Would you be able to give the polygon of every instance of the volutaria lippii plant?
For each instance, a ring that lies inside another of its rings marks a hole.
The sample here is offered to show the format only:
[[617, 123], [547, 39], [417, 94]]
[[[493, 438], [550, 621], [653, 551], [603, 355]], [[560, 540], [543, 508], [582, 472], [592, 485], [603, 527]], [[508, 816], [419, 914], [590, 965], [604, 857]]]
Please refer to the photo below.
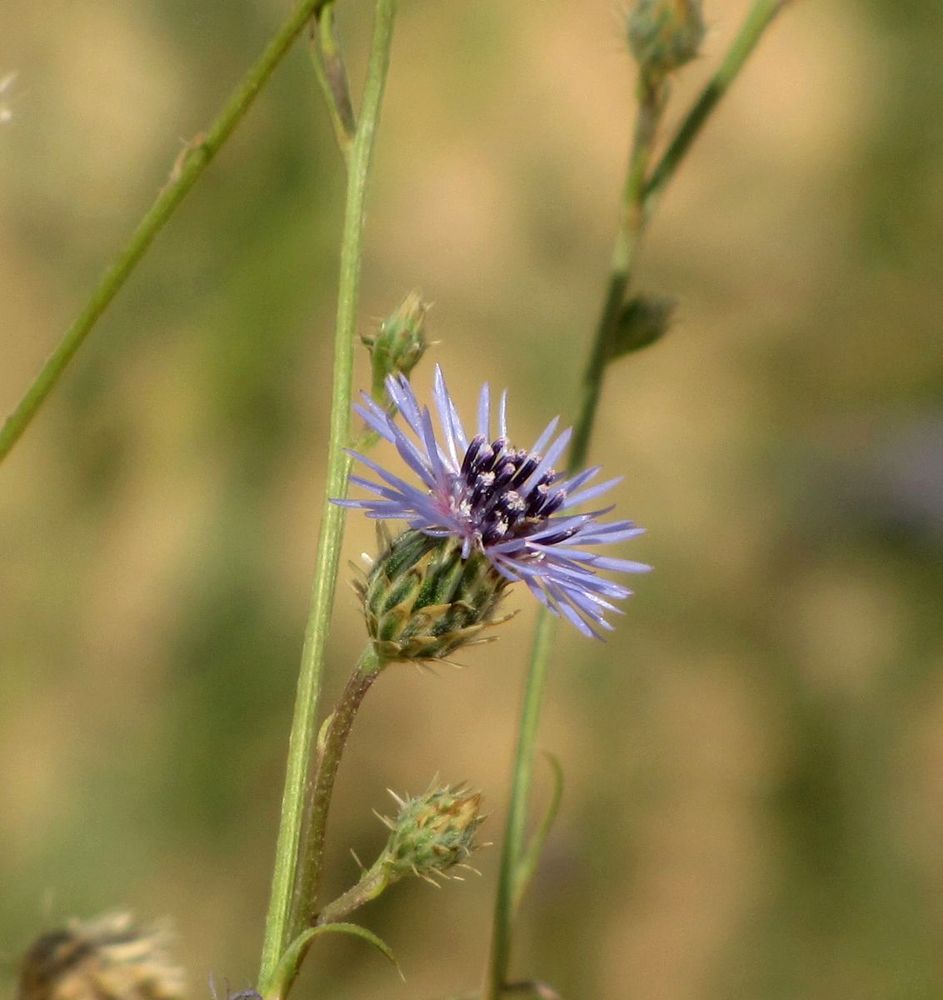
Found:
[[[434, 784], [417, 797], [397, 797], [387, 844], [351, 887], [334, 900], [321, 900], [325, 835], [330, 805], [341, 758], [359, 707], [378, 677], [402, 662], [434, 663], [499, 635], [508, 588], [526, 588], [541, 605], [527, 672], [497, 888], [489, 954], [480, 986], [467, 998], [556, 997], [553, 986], [535, 979], [511, 980], [509, 966], [514, 921], [560, 799], [559, 779], [548, 813], [526, 839], [537, 727], [556, 622], [562, 619], [591, 641], [613, 627], [610, 619], [630, 592], [624, 578], [649, 567], [625, 558], [621, 548], [642, 530], [599, 506], [618, 479], [598, 481], [599, 468], [584, 468], [602, 386], [609, 364], [659, 340], [670, 326], [674, 301], [632, 288], [633, 265], [656, 205], [703, 125], [786, 0], [757, 0], [711, 78], [668, 137], [661, 134], [673, 76], [700, 53], [706, 29], [699, 0], [634, 0], [626, 15], [626, 41], [637, 63], [636, 108], [623, 192], [614, 212], [615, 241], [600, 315], [588, 351], [573, 431], [559, 432], [555, 417], [529, 449], [509, 436], [506, 394], [494, 401], [486, 381], [473, 419], [464, 422], [436, 365], [430, 394], [416, 393], [408, 379], [426, 351], [426, 305], [414, 292], [374, 331], [360, 336], [371, 357], [370, 393], [351, 406], [366, 192], [391, 49], [396, 0], [376, 0], [373, 36], [360, 107], [355, 109], [334, 17], [334, 0], [301, 0], [211, 123], [179, 156], [153, 204], [0, 432], [0, 462], [9, 453], [146, 250], [234, 130], [289, 49], [307, 27], [314, 70], [329, 111], [347, 180], [340, 263], [326, 482], [316, 566], [291, 732], [271, 894], [258, 982], [238, 996], [283, 1000], [314, 943], [326, 934], [358, 935], [395, 962], [391, 948], [350, 916], [405, 877], [437, 882], [469, 868], [482, 821], [480, 793], [462, 784]], [[28, 951], [22, 967], [20, 1000], [177, 1000], [184, 980], [168, 959], [163, 940], [123, 915], [44, 933]], [[351, 509], [379, 521], [378, 546], [357, 584], [367, 641], [338, 702], [322, 719], [319, 710], [326, 642], [338, 578], [345, 513]], [[380, 464], [367, 453], [382, 438], [396, 448], [396, 464]], [[350, 476], [354, 460], [369, 474]], [[583, 16], [573, 5], [564, 16]]]

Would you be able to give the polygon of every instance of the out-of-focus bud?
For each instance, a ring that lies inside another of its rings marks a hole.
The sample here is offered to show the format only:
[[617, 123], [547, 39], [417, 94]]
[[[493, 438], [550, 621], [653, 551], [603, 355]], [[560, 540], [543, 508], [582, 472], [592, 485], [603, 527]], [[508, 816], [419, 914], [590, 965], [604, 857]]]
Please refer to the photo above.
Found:
[[390, 403], [385, 388], [385, 379], [390, 375], [402, 374], [407, 377], [423, 355], [428, 345], [425, 336], [425, 317], [430, 305], [423, 301], [417, 292], [411, 292], [391, 315], [381, 323], [375, 335], [371, 336], [363, 335], [361, 339], [371, 352], [372, 382], [371, 395], [377, 403], [386, 407]]
[[167, 951], [167, 932], [160, 929], [142, 927], [127, 913], [115, 913], [84, 922], [72, 920], [62, 929], [46, 933], [31, 946], [22, 960], [18, 1000], [175, 1000], [182, 996], [185, 984], [182, 969], [172, 961]]
[[618, 321], [607, 340], [606, 349], [607, 360], [612, 361], [626, 354], [651, 345], [663, 337], [670, 327], [677, 304], [673, 298], [641, 294], [633, 297], [624, 305]]
[[410, 873], [434, 882], [434, 876], [445, 876], [449, 869], [464, 863], [476, 848], [475, 835], [484, 818], [480, 812], [480, 793], [469, 791], [465, 785], [432, 788], [419, 797], [403, 799], [393, 795], [400, 809], [395, 819], [381, 817], [392, 833], [377, 863], [388, 872], [391, 882]]
[[363, 601], [367, 630], [380, 657], [387, 661], [404, 660], [426, 661], [444, 658], [462, 645], [489, 640], [479, 634], [488, 626], [505, 620], [494, 617], [507, 583], [481, 551], [474, 551], [463, 561], [461, 540], [451, 537], [433, 537], [416, 530], [408, 530], [392, 541], [380, 534], [381, 553], [365, 580], [354, 584]]
[[630, 48], [641, 68], [651, 79], [660, 80], [697, 56], [705, 31], [700, 0], [635, 0], [628, 14], [627, 31]]

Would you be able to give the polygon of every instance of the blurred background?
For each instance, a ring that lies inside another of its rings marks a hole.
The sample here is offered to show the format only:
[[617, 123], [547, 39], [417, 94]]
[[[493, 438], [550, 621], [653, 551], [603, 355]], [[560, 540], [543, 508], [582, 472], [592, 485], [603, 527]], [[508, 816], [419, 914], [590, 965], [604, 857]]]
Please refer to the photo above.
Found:
[[[640, 259], [637, 288], [679, 297], [679, 321], [665, 341], [610, 368], [591, 458], [619, 475], [618, 510], [649, 529], [623, 553], [655, 564], [604, 646], [561, 628], [540, 738], [567, 772], [564, 806], [521, 920], [512, 969], [553, 983], [568, 999], [935, 998], [943, 994], [943, 279], [943, 9], [936, 0], [803, 0], [775, 23], [665, 196]], [[341, 166], [303, 47], [297, 48], [152, 250], [0, 473], [0, 993], [13, 993], [17, 957], [41, 931], [118, 906], [173, 921], [193, 998], [206, 997], [210, 973], [240, 989], [255, 978], [268, 890], [291, 707], [318, 529], [342, 192]], [[633, 68], [622, 41], [619, 4], [403, 0], [370, 198], [362, 309], [365, 332], [415, 287], [436, 304], [428, 319], [435, 346], [413, 377], [424, 396], [438, 360], [466, 412], [482, 380], [510, 388], [514, 436], [527, 445], [557, 408], [573, 419], [576, 383], [603, 292], [633, 109]], [[0, 72], [19, 71], [0, 130], [0, 412], [9, 412], [162, 182], [185, 141], [203, 128], [287, 11], [286, 0], [101, 0], [39, 4], [4, 4]], [[341, 773], [330, 835], [330, 886], [340, 892], [357, 877], [349, 848], [370, 859], [385, 839], [370, 809], [389, 810], [386, 788], [420, 792], [435, 773], [485, 790], [488, 840], [500, 839], [533, 603], [515, 591], [520, 616], [460, 671], [390, 670], [365, 704]], [[498, 848], [477, 856], [483, 876], [441, 890], [405, 883], [360, 914], [398, 953], [406, 985], [363, 943], [339, 938], [318, 944], [297, 995], [419, 1000], [475, 988], [486, 955]], [[679, 75], [668, 114], [674, 122], [716, 64], [747, 7], [745, 0], [705, 0], [710, 29], [702, 58]], [[343, 590], [337, 604], [326, 697], [333, 698], [364, 638], [353, 595]], [[341, 4], [339, 14], [355, 80], [360, 80], [369, 28], [368, 4]], [[351, 559], [373, 544], [370, 527], [351, 517], [345, 548]], [[538, 807], [550, 792], [547, 772], [538, 774]]]

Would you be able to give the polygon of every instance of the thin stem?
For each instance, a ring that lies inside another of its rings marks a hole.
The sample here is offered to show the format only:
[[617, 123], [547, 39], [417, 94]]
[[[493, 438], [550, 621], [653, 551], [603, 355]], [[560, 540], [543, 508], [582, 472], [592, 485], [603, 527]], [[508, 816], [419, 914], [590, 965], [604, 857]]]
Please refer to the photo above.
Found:
[[583, 380], [580, 407], [570, 451], [569, 466], [575, 469], [585, 462], [600, 395], [606, 361], [607, 345], [620, 318], [638, 245], [648, 219], [644, 204], [645, 180], [664, 103], [664, 88], [640, 74], [638, 87], [639, 105], [620, 210], [620, 222], [613, 250], [608, 284], [589, 359]]
[[653, 171], [645, 189], [646, 210], [650, 212], [659, 196], [673, 175], [715, 107], [739, 73], [768, 26], [789, 0], [756, 0], [717, 71], [706, 85], [679, 126], [675, 135]]
[[515, 871], [524, 850], [524, 837], [532, 779], [537, 730], [549, 663], [555, 620], [548, 612], [542, 611], [537, 622], [526, 684], [513, 770], [511, 798], [503, 842], [490, 954], [482, 991], [482, 1000], [498, 1000], [507, 977], [513, 922], [515, 914]]
[[289, 940], [293, 938], [315, 922], [318, 892], [320, 885], [327, 820], [338, 768], [355, 718], [363, 699], [384, 666], [371, 644], [355, 668], [335, 709], [326, 724], [326, 730], [316, 750], [313, 785], [306, 799], [300, 842], [300, 861], [296, 876], [289, 922]]
[[[586, 461], [606, 365], [606, 347], [625, 302], [637, 249], [658, 197], [684, 157], [696, 135], [743, 66], [767, 26], [788, 0], [757, 0], [715, 75], [687, 114], [664, 155], [646, 180], [664, 96], [655, 83], [639, 77], [639, 109], [621, 205], [620, 223], [615, 242], [605, 298], [583, 380], [581, 402], [570, 452], [569, 468], [578, 470]], [[512, 791], [500, 869], [491, 949], [481, 1000], [498, 1000], [507, 977], [515, 905], [514, 880], [524, 849], [524, 832], [533, 773], [539, 713], [547, 678], [555, 621], [548, 612], [542, 609], [535, 629], [513, 771]]]
[[282, 953], [290, 942], [289, 923], [292, 895], [298, 871], [301, 826], [305, 805], [326, 644], [338, 572], [345, 511], [330, 500], [346, 496], [351, 462], [344, 450], [350, 435], [350, 410], [354, 344], [363, 242], [365, 196], [389, 59], [396, 0], [377, 0], [372, 47], [358, 128], [350, 159], [340, 269], [327, 477], [314, 582], [302, 656], [290, 742], [272, 888], [258, 988], [264, 995]]
[[230, 136], [310, 18], [327, 0], [302, 0], [295, 9], [236, 88], [206, 133], [196, 137], [179, 156], [168, 180], [135, 230], [126, 246], [103, 276], [84, 307], [67, 331], [15, 409], [0, 429], [0, 463], [24, 432], [86, 338], [142, 258], [159, 232]]
[[356, 122], [350, 95], [347, 73], [336, 33], [333, 0], [328, 1], [313, 21], [309, 50], [313, 66], [326, 103], [338, 146], [345, 160], [349, 164], [352, 146], [356, 135]]
[[[522, 893], [515, 893], [516, 873], [524, 852], [524, 837], [533, 775], [539, 717], [547, 676], [555, 622], [550, 614], [542, 609], [536, 627], [526, 685], [513, 771], [511, 799], [503, 844], [490, 953], [481, 1000], [498, 1000], [508, 973], [513, 920]], [[646, 222], [642, 204], [645, 178], [663, 105], [661, 87], [639, 75], [639, 107], [622, 200], [619, 229], [614, 247], [608, 288], [583, 384], [583, 397], [571, 447], [569, 466], [574, 470], [583, 464], [598, 403], [605, 364], [605, 347], [614, 326], [618, 321], [628, 284], [635, 249]]]
[[358, 908], [378, 897], [390, 884], [390, 878], [385, 865], [376, 864], [363, 873], [357, 884], [352, 887], [321, 910], [316, 919], [316, 924], [320, 925], [342, 921]]

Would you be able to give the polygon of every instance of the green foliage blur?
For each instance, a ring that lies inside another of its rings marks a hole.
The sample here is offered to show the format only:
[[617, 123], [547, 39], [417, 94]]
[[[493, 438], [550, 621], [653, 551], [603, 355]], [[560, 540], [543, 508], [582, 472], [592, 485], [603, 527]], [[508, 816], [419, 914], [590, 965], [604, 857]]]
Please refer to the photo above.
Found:
[[[550, 981], [570, 1000], [938, 998], [943, 988], [943, 402], [943, 115], [943, 17], [938, 0], [822, 0], [791, 5], [770, 31], [668, 191], [646, 241], [636, 288], [680, 302], [667, 337], [610, 368], [591, 459], [627, 479], [617, 490], [619, 511], [649, 528], [625, 555], [655, 564], [605, 645], [561, 630], [540, 741], [564, 763], [566, 800], [518, 933], [513, 970]], [[341, 163], [301, 45], [175, 217], [0, 473], [0, 993], [13, 993], [17, 957], [41, 931], [121, 905], [145, 919], [171, 916], [194, 998], [207, 996], [209, 974], [243, 988], [256, 974], [321, 495], [342, 185]], [[603, 292], [632, 114], [633, 68], [610, 0], [558, 5], [408, 0], [399, 19], [368, 218], [361, 332], [370, 330], [414, 287], [428, 300], [431, 348], [412, 376], [423, 394], [439, 361], [466, 410], [481, 380], [510, 388], [512, 430], [526, 445], [557, 410], [572, 420], [579, 372]], [[287, 11], [287, 0], [116, 0], [52, 5], [13, 0], [2, 9], [0, 76], [17, 69], [10, 122], [0, 125], [0, 413], [9, 411], [167, 175], [183, 143], [202, 129]], [[342, 769], [329, 836], [329, 887], [339, 894], [382, 846], [386, 786], [418, 793], [438, 774], [485, 790], [484, 839], [499, 839], [533, 607], [522, 591], [498, 645], [466, 654], [464, 671], [390, 670], [367, 700]], [[442, 889], [403, 883], [360, 915], [398, 954], [406, 985], [363, 943], [339, 938], [317, 943], [298, 996], [428, 998], [475, 988], [486, 955], [498, 850], [475, 855], [484, 877]], [[705, 55], [679, 75], [668, 114], [676, 122], [737, 28], [746, 0], [707, 0]], [[338, 597], [326, 698], [335, 696], [364, 639], [354, 596]], [[368, 5], [340, 3], [340, 27], [359, 81], [369, 29]], [[346, 545], [351, 559], [373, 547], [371, 527], [352, 516]], [[538, 807], [550, 793], [550, 773], [539, 776]], [[363, 351], [357, 382], [371, 378]]]

